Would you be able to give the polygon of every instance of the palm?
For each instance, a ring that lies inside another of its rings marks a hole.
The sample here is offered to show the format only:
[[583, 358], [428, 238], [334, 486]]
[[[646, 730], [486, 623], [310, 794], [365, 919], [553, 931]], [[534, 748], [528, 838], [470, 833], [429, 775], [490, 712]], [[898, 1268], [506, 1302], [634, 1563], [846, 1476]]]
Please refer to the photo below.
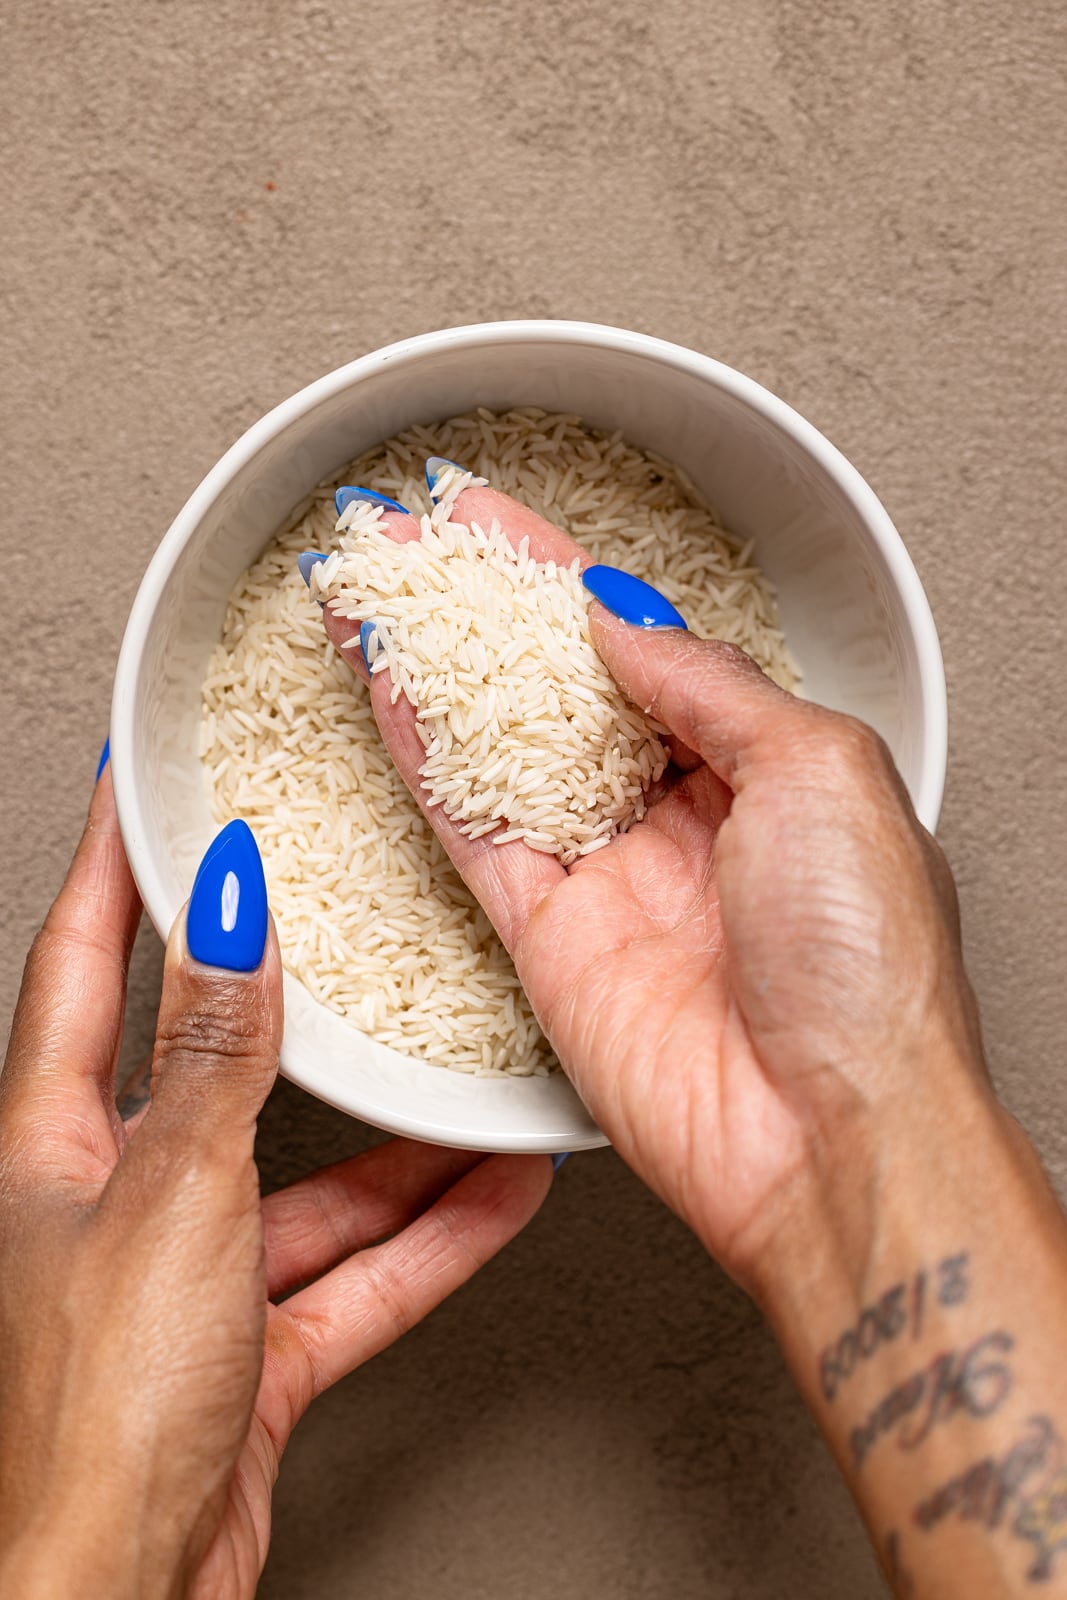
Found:
[[[566, 1068], [624, 1156], [677, 1211], [692, 1222], [698, 1216], [715, 1252], [729, 1264], [730, 1246], [792, 1161], [799, 1137], [795, 1119], [764, 1071], [732, 992], [719, 904], [716, 844], [724, 804], [720, 787], [705, 767], [680, 779], [623, 838], [572, 870], [535, 910], [516, 953], [525, 987]], [[700, 1164], [689, 1159], [693, 1147], [704, 1152]]]
[[[378, 674], [370, 687], [375, 716], [390, 754], [447, 850], [510, 950], [538, 1017], [590, 1110], [634, 1169], [694, 1226], [723, 1263], [743, 1277], [745, 1232], [800, 1161], [812, 1118], [847, 1106], [849, 1088], [826, 1083], [825, 1064], [850, 1059], [865, 1043], [839, 1003], [842, 976], [862, 1002], [883, 966], [878, 917], [883, 900], [871, 885], [885, 867], [867, 848], [861, 803], [851, 829], [831, 828], [829, 846], [824, 819], [840, 806], [841, 787], [831, 771], [816, 802], [824, 729], [796, 702], [761, 679], [756, 692], [766, 716], [787, 716], [791, 730], [755, 791], [734, 793], [681, 741], [669, 785], [630, 832], [568, 871], [517, 841], [500, 846], [463, 836], [438, 807], [426, 811], [419, 775], [424, 753], [407, 700], [392, 703], [388, 681]], [[540, 561], [589, 561], [577, 544], [534, 512], [489, 488], [468, 488], [457, 499], [452, 517], [488, 527], [495, 518]], [[593, 616], [593, 638], [602, 657], [636, 705], [662, 704], [659, 651], [602, 612]], [[700, 659], [720, 661], [728, 706], [757, 671], [739, 652]], [[342, 648], [359, 628], [327, 607], [323, 617], [329, 639]], [[399, 541], [419, 537], [418, 525], [407, 514], [388, 512], [381, 525]], [[782, 758], [799, 762], [790, 781], [783, 781]], [[344, 656], [366, 680], [357, 652]], [[858, 983], [858, 949], [865, 964]]]
[[[541, 1024], [587, 1104], [625, 1158], [670, 1205], [691, 1222], [700, 1216], [703, 1233], [719, 1258], [729, 1264], [730, 1246], [787, 1168], [798, 1143], [798, 1125], [761, 1067], [729, 985], [720, 909], [716, 836], [730, 809], [731, 794], [702, 763], [684, 775], [671, 768], [671, 783], [628, 834], [565, 872], [558, 862], [515, 842], [497, 848], [490, 839], [469, 840], [445, 816], [442, 808], [427, 809], [418, 774], [424, 754], [407, 701], [392, 703], [387, 680], [379, 674], [370, 688], [377, 722], [394, 761], [440, 839], [508, 946]], [[471, 488], [460, 496], [452, 515], [488, 526], [496, 517], [515, 543], [525, 537], [538, 560], [589, 559], [560, 529], [490, 488]], [[323, 619], [329, 639], [342, 648], [360, 626], [326, 608]], [[397, 540], [418, 538], [418, 525], [407, 515], [388, 513], [381, 524]], [[346, 649], [344, 658], [366, 679], [358, 654]], [[697, 1067], [684, 1073], [670, 1070], [681, 1059]], [[705, 1157], [696, 1164], [688, 1156], [698, 1144]]]

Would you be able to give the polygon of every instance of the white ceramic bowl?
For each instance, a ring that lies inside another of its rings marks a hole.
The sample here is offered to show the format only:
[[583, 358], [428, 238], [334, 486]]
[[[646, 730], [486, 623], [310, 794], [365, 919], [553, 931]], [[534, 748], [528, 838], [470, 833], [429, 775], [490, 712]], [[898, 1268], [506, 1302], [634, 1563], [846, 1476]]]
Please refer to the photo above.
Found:
[[[197, 754], [200, 686], [234, 583], [297, 504], [318, 484], [371, 444], [417, 422], [435, 421], [473, 408], [530, 405], [571, 412], [681, 463], [737, 535], [756, 538], [757, 557], [777, 586], [785, 630], [810, 698], [862, 717], [886, 738], [922, 820], [931, 830], [937, 822], [946, 764], [946, 700], [940, 649], [927, 601], [903, 544], [871, 488], [832, 445], [788, 406], [745, 376], [700, 354], [633, 332], [574, 322], [525, 321], [471, 326], [415, 337], [360, 358], [305, 388], [255, 424], [210, 471], [171, 525], [146, 572], [131, 612], [117, 670], [111, 724], [111, 767], [126, 848], [149, 916], [164, 936], [188, 893], [198, 860], [214, 832]], [[460, 1147], [529, 1152], [577, 1150], [606, 1142], [563, 1077], [484, 1081], [420, 1063], [369, 1040], [311, 999], [302, 985], [286, 975], [282, 1069], [288, 1077], [328, 1102], [383, 1129]]]

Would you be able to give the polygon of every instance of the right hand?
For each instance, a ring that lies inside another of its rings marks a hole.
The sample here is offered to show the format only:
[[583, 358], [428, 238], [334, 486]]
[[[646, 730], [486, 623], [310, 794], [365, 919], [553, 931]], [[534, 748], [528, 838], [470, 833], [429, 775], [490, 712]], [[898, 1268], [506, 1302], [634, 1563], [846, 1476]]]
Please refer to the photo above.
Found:
[[[569, 870], [521, 845], [468, 840], [434, 807], [427, 816], [505, 941], [539, 1021], [587, 1106], [629, 1164], [693, 1227], [719, 1261], [754, 1293], [783, 1217], [812, 1195], [835, 1202], [817, 1226], [852, 1235], [862, 1255], [865, 1220], [855, 1212], [880, 1161], [879, 1136], [894, 1109], [936, 1122], [941, 1101], [961, 1091], [986, 1102], [976, 1015], [962, 966], [954, 888], [940, 849], [917, 821], [887, 749], [869, 728], [780, 691], [740, 650], [674, 629], [643, 630], [616, 619], [597, 603], [591, 616], [596, 647], [625, 692], [673, 731], [679, 761], [642, 823]], [[474, 487], [458, 498], [455, 516], [485, 524], [495, 515], [515, 541], [527, 534], [538, 559], [587, 557], [558, 530], [494, 490]], [[421, 803], [418, 769], [422, 754], [407, 702], [390, 705], [386, 675], [375, 675], [371, 703], [396, 764]], [[399, 539], [415, 535], [414, 521], [390, 512], [385, 525]], [[326, 607], [326, 627], [337, 644], [353, 630]]]
[[[590, 1110], [628, 1163], [691, 1225], [713, 1255], [756, 1297], [852, 1488], [897, 1595], [1002, 1600], [1051, 1577], [1067, 1593], [1067, 1387], [1061, 1333], [1067, 1322], [1067, 1227], [1030, 1146], [994, 1098], [984, 1070], [974, 1001], [963, 970], [954, 885], [939, 849], [917, 820], [884, 744], [863, 724], [784, 694], [739, 650], [673, 629], [644, 633], [595, 605], [590, 616], [595, 645], [624, 691], [674, 733], [674, 769], [641, 823], [568, 870], [521, 844], [465, 839], [435, 806], [427, 816], [506, 943], [542, 1026]], [[486, 526], [495, 514], [514, 541], [528, 534], [534, 558], [570, 561], [580, 552], [558, 531], [489, 488], [461, 494], [455, 514]], [[420, 746], [411, 709], [376, 673], [371, 702], [393, 759], [419, 800]], [[416, 532], [411, 519], [391, 512], [388, 531], [402, 539]], [[326, 629], [339, 644], [350, 627], [326, 610]]]

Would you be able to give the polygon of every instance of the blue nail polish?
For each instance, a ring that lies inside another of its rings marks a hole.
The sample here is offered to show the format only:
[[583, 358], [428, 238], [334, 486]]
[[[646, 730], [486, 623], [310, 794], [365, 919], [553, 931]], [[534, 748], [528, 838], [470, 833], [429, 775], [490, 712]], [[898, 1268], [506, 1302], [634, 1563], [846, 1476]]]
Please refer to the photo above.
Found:
[[[316, 565], [325, 559], [325, 554], [319, 551], [309, 550], [301, 553], [298, 557], [297, 566], [306, 584], [310, 589], [311, 573]], [[324, 602], [316, 601], [319, 606], [323, 609]]]
[[243, 820], [234, 820], [221, 830], [203, 857], [194, 882], [187, 913], [186, 937], [190, 954], [201, 963], [237, 972], [255, 971], [262, 959], [268, 930], [267, 892], [261, 858], [252, 832]]
[[371, 641], [375, 633], [375, 623], [371, 620], [365, 620], [360, 626], [359, 640], [360, 650], [369, 675], [371, 668], [371, 663], [369, 657], [369, 650]]
[[313, 550], [306, 550], [299, 555], [297, 563], [300, 573], [306, 583], [310, 589], [311, 572], [316, 565], [326, 559], [325, 553]]
[[612, 614], [629, 624], [645, 628], [678, 628], [686, 630], [687, 625], [681, 615], [657, 589], [620, 569], [606, 565], [592, 565], [582, 573], [583, 584]]
[[552, 1155], [552, 1164], [554, 1172], [558, 1172], [563, 1163], [569, 1158], [570, 1152], [563, 1152]]
[[338, 517], [353, 501], [362, 501], [389, 511], [397, 511], [407, 514], [407, 508], [395, 500], [380, 493], [362, 487], [344, 486], [335, 491], [335, 504]]
[[451, 467], [461, 472], [469, 470], [446, 458], [431, 455], [425, 462], [425, 473], [428, 487], [432, 496], [437, 479], [445, 469]]
[[110, 758], [110, 746], [108, 737], [105, 741], [99, 760], [98, 766], [94, 782], [98, 782]]

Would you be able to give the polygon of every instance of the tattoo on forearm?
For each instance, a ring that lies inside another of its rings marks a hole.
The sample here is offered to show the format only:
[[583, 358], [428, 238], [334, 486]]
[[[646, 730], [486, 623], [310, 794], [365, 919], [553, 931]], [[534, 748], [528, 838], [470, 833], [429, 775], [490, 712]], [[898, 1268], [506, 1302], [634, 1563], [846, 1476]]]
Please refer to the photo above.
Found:
[[969, 1291], [969, 1255], [963, 1252], [942, 1259], [931, 1273], [922, 1268], [909, 1280], [901, 1281], [892, 1287], [875, 1303], [863, 1309], [857, 1322], [843, 1331], [822, 1353], [820, 1359], [820, 1381], [823, 1395], [829, 1403], [834, 1400], [841, 1386], [853, 1373], [860, 1362], [868, 1360], [882, 1347], [909, 1330], [915, 1341], [921, 1336], [927, 1299], [932, 1295], [941, 1307], [952, 1307], [965, 1301]]
[[986, 1455], [915, 1506], [911, 1519], [917, 1528], [927, 1534], [950, 1519], [977, 1523], [992, 1531], [1006, 1525], [1016, 1538], [1036, 1546], [1026, 1577], [1031, 1582], [1044, 1582], [1052, 1576], [1055, 1555], [1067, 1547], [1067, 1446], [1050, 1418], [1040, 1413], [1028, 1419], [1025, 1433], [1002, 1456]]
[[[1067, 1550], [1067, 1444], [1049, 1415], [1035, 1414], [1028, 1419], [1025, 1429], [1003, 1453], [984, 1455], [914, 1505], [910, 1524], [922, 1538], [950, 1522], [971, 1523], [993, 1532], [1001, 1528], [1032, 1547], [1026, 1581], [1039, 1584], [1052, 1578], [1057, 1557]], [[892, 1388], [847, 1434], [854, 1467], [861, 1471], [879, 1440], [892, 1440], [901, 1451], [918, 1450], [935, 1430], [959, 1414], [981, 1419], [997, 1413], [1013, 1390], [1014, 1336], [998, 1327], [960, 1347], [942, 1351]], [[893, 1285], [822, 1351], [819, 1361], [820, 1386], [825, 1400], [831, 1404], [861, 1363], [870, 1360], [882, 1347], [902, 1338], [921, 1339], [930, 1307], [951, 1308], [969, 1300], [969, 1254], [961, 1251]], [[914, 1579], [902, 1560], [900, 1531], [889, 1532], [883, 1552], [886, 1571], [900, 1597], [914, 1593]]]
[[896, 1430], [897, 1448], [910, 1451], [922, 1444], [932, 1431], [962, 1411], [973, 1417], [986, 1417], [997, 1410], [1011, 1390], [1012, 1371], [1005, 1361], [994, 1359], [999, 1354], [1007, 1355], [1014, 1347], [1014, 1338], [1001, 1329], [984, 1335], [964, 1349], [938, 1354], [929, 1364], [893, 1388], [859, 1425], [850, 1430], [849, 1441], [855, 1466], [861, 1469], [876, 1441]]

